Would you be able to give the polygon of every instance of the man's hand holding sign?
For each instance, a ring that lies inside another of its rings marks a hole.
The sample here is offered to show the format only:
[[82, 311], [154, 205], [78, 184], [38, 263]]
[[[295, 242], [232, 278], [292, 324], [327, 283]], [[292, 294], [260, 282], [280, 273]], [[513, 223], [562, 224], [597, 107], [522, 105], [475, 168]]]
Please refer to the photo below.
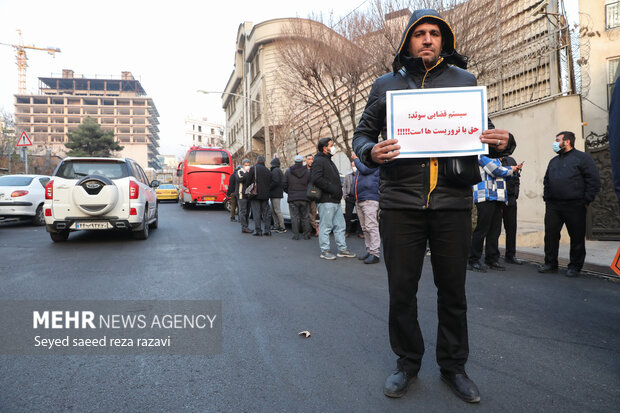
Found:
[[461, 87], [459, 88], [445, 88], [440, 91], [413, 89], [387, 92], [386, 101], [388, 131], [388, 139], [375, 145], [371, 153], [372, 160], [377, 163], [386, 163], [398, 157], [410, 158], [460, 156], [479, 154], [488, 154], [488, 144], [500, 151], [506, 148], [509, 140], [509, 131], [496, 129], [487, 130], [486, 87]]

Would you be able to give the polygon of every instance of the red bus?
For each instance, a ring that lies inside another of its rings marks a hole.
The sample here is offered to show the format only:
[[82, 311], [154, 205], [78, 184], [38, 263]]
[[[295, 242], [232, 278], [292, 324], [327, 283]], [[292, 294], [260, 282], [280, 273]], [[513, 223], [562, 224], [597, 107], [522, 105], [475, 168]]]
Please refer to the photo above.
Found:
[[180, 178], [180, 192], [179, 196], [182, 206], [193, 205], [224, 204], [230, 176], [233, 172], [232, 160], [229, 152], [221, 148], [203, 147], [193, 146], [188, 151], [183, 162], [180, 163], [177, 170], [177, 174]]

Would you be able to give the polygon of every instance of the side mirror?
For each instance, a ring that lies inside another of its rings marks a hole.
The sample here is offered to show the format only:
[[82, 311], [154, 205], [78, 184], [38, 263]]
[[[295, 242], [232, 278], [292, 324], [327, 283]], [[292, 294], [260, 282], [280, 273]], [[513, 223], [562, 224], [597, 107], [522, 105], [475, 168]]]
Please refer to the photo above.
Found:
[[153, 182], [152, 180], [150, 186], [154, 188], [158, 187], [160, 184], [161, 183], [157, 180], [153, 180]]
[[178, 169], [176, 175], [179, 177], [183, 176], [182, 175], [182, 170]]

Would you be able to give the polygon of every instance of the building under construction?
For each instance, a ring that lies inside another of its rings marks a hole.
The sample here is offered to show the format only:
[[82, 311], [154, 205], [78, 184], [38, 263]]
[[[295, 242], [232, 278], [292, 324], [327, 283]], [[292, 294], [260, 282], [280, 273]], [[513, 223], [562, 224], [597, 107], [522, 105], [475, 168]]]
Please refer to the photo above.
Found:
[[119, 156], [132, 158], [145, 168], [149, 167], [159, 169], [157, 157], [159, 144], [158, 113], [153, 100], [147, 96], [139, 80], [136, 80], [130, 72], [122, 72], [121, 78], [96, 76], [88, 77], [74, 74], [73, 70], [63, 70], [62, 77], [39, 77], [40, 93], [36, 95], [24, 94], [15, 94], [15, 132], [26, 131], [33, 143], [33, 151], [37, 153], [51, 150], [52, 154], [63, 156], [67, 150], [65, 146], [69, 133], [77, 129], [86, 117], [96, 119], [104, 131], [112, 131], [116, 140], [124, 147]]

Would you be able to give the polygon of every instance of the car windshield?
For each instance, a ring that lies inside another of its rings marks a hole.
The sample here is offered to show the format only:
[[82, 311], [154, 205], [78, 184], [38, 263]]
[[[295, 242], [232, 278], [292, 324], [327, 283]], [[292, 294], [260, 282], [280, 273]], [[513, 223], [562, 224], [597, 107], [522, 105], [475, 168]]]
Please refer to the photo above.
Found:
[[8, 176], [4, 176], [0, 177], [0, 186], [27, 186], [31, 183], [34, 178], [32, 177], [20, 176], [10, 175]]
[[98, 175], [103, 176], [109, 179], [117, 179], [129, 176], [127, 165], [123, 162], [103, 161], [66, 161], [61, 165], [55, 175], [62, 178], [71, 179], [80, 178], [91, 175]]
[[230, 161], [227, 153], [223, 151], [207, 150], [195, 150], [190, 152], [188, 156], [188, 165], [198, 166], [196, 165], [205, 166], [218, 166], [229, 165]]
[[175, 189], [174, 185], [166, 184], [162, 185], [161, 185], [157, 188], [162, 189]]

